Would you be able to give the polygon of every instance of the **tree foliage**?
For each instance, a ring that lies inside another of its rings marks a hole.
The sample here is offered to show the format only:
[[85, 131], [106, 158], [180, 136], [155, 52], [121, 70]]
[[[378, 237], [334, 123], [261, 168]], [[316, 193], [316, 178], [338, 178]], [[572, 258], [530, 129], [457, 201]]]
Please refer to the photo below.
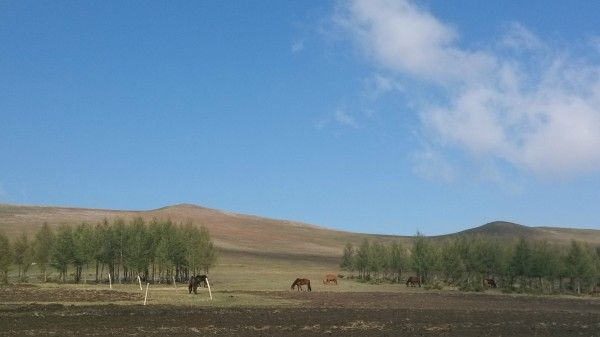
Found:
[[186, 280], [191, 274], [206, 273], [216, 264], [218, 253], [210, 237], [208, 229], [203, 226], [198, 227], [190, 223], [183, 225], [175, 224], [169, 220], [164, 221], [154, 220], [147, 224], [142, 218], [135, 218], [128, 222], [118, 218], [111, 222], [107, 220], [95, 225], [83, 223], [74, 227], [63, 224], [53, 231], [46, 223], [34, 234], [34, 240], [30, 243], [26, 235], [22, 235], [11, 245], [7, 239], [5, 244], [0, 236], [0, 258], [8, 257], [6, 269], [13, 263], [19, 267], [19, 275], [24, 274], [32, 261], [38, 265], [45, 282], [49, 265], [58, 271], [58, 280], [65, 282], [69, 280], [80, 282], [90, 280], [87, 276], [91, 268], [95, 268], [95, 281], [106, 280], [109, 273], [114, 282], [122, 282], [141, 278], [148, 281], [169, 282], [175, 279], [179, 281]]
[[387, 279], [394, 282], [401, 282], [401, 275], [410, 272], [419, 276], [424, 284], [438, 284], [435, 280], [441, 278], [447, 284], [465, 290], [484, 290], [484, 279], [494, 279], [497, 284], [509, 291], [551, 293], [570, 291], [580, 293], [592, 290], [600, 281], [600, 247], [591, 248], [584, 243], [573, 241], [568, 248], [543, 241], [532, 241], [522, 238], [515, 242], [494, 238], [475, 236], [461, 236], [440, 240], [429, 238], [417, 233], [410, 250], [405, 249], [400, 243], [396, 242], [386, 245], [364, 239], [356, 251], [350, 243], [346, 244], [340, 266], [345, 270], [358, 272], [358, 278], [372, 280]]

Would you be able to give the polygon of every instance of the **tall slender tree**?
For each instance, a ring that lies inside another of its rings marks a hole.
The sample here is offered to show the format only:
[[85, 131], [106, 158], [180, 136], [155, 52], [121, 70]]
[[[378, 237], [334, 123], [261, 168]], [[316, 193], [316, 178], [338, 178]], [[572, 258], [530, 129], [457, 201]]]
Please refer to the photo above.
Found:
[[2, 278], [0, 281], [4, 283], [8, 283], [8, 273], [12, 260], [12, 251], [10, 243], [8, 239], [4, 233], [0, 233], [0, 272], [2, 272]]
[[47, 223], [44, 223], [40, 229], [35, 235], [33, 246], [33, 259], [36, 263], [43, 275], [43, 281], [46, 282], [47, 280], [47, 268], [51, 261], [51, 257], [53, 252], [53, 247], [55, 239], [54, 233]]
[[29, 241], [27, 233], [23, 232], [16, 240], [13, 245], [13, 262], [17, 265], [18, 269], [18, 275], [19, 279], [25, 278], [28, 270], [31, 265], [32, 261], [32, 250]]
[[353, 245], [349, 242], [347, 242], [345, 246], [340, 266], [343, 270], [352, 271], [354, 270], [354, 254], [355, 254]]
[[58, 229], [55, 243], [53, 251], [53, 263], [55, 267], [59, 272], [59, 278], [65, 283], [67, 279], [67, 273], [69, 264], [73, 263], [74, 259], [74, 250], [73, 231], [71, 227], [67, 225], [61, 225]]

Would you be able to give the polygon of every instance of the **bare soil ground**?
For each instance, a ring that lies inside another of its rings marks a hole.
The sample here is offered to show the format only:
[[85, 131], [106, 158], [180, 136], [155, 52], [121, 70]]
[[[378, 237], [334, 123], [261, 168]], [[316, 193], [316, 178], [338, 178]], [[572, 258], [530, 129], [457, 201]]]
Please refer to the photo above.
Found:
[[57, 302], [78, 303], [101, 302], [138, 301], [138, 302], [144, 298], [141, 294], [136, 293], [108, 290], [81, 289], [63, 288], [55, 288], [47, 289], [25, 284], [7, 287], [0, 287], [0, 303], [31, 302]]
[[[0, 336], [159, 336], [166, 335], [189, 336], [207, 335], [242, 336], [311, 336], [319, 335], [354, 336], [600, 336], [600, 300], [590, 299], [471, 294], [444, 292], [435, 293], [333, 292], [248, 292], [259, 299], [280, 300], [286, 304], [267, 307], [239, 306], [215, 308], [205, 301], [203, 305], [116, 305], [112, 304], [80, 305], [21, 303], [8, 304], [5, 297], [0, 297]], [[32, 288], [18, 287], [14, 289], [17, 298], [25, 297]], [[78, 296], [87, 296], [93, 300], [106, 295], [82, 290]], [[225, 297], [244, 296], [242, 292], [218, 292], [216, 296]]]

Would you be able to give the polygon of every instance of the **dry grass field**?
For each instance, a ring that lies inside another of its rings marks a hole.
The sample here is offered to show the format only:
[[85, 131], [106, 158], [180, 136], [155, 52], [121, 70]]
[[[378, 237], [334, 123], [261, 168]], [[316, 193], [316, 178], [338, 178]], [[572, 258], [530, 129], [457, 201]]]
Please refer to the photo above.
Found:
[[[449, 288], [440, 291], [395, 284], [371, 285], [341, 278], [338, 285], [323, 285], [320, 281], [326, 272], [338, 272], [333, 261], [320, 263], [313, 257], [305, 258], [293, 257], [267, 258], [239, 253], [224, 256], [219, 264], [210, 274], [212, 301], [206, 288], [201, 288], [197, 295], [189, 294], [185, 284], [153, 284], [148, 287], [147, 305], [143, 305], [146, 284], [141, 291], [137, 283], [114, 284], [112, 291], [107, 284], [64, 284], [48, 283], [16, 284], [0, 287], [0, 336], [162, 336], [166, 335], [189, 336], [217, 335], [232, 336], [444, 336], [600, 336], [600, 299], [591, 297], [507, 295], [495, 290], [489, 290], [484, 293], [465, 293]], [[291, 281], [298, 276], [312, 279], [312, 292], [290, 290]]]
[[[24, 231], [33, 232], [45, 222], [55, 226], [61, 224], [96, 223], [105, 219], [142, 217], [147, 220], [157, 218], [183, 222], [189, 221], [207, 226], [220, 252], [218, 264], [209, 273], [213, 299], [209, 298], [208, 289], [202, 288], [197, 295], [189, 294], [185, 284], [150, 284], [148, 290], [147, 305], [143, 305], [145, 288], [141, 291], [137, 283], [113, 284], [112, 291], [107, 284], [72, 284], [40, 283], [34, 266], [29, 272], [30, 284], [17, 284], [13, 274], [12, 285], [0, 287], [0, 336], [140, 336], [157, 335], [197, 336], [210, 335], [241, 336], [504, 336], [600, 336], [600, 298], [594, 297], [506, 295], [497, 290], [488, 290], [484, 293], [464, 293], [448, 287], [441, 290], [428, 290], [397, 284], [373, 285], [340, 278], [338, 285], [324, 286], [321, 281], [326, 273], [341, 273], [338, 266], [344, 244], [349, 241], [357, 244], [365, 237], [384, 241], [399, 240], [408, 244], [412, 238], [349, 233], [331, 230], [301, 223], [228, 213], [189, 205], [181, 205], [143, 212], [45, 207], [0, 205], [0, 231], [14, 237]], [[552, 228], [534, 228], [498, 222], [469, 230], [466, 234], [494, 236], [510, 240], [522, 235], [532, 239], [545, 239], [563, 244], [576, 239], [596, 244], [600, 242], [600, 231]], [[290, 285], [297, 276], [311, 279], [313, 292], [290, 291]], [[84, 270], [84, 277], [91, 281], [94, 270]], [[51, 278], [56, 279], [56, 272], [52, 271]]]

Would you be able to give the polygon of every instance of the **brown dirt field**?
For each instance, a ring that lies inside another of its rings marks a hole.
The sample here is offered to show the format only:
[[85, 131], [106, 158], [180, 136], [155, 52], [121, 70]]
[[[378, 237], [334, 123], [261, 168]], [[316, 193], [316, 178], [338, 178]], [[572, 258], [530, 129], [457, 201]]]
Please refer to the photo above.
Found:
[[103, 302], [132, 301], [140, 301], [144, 299], [141, 294], [108, 290], [73, 289], [65, 288], [41, 288], [31, 285], [17, 285], [19, 286], [0, 287], [0, 303], [33, 302], [39, 303], [48, 302], [70, 302], [74, 303]]
[[[58, 304], [0, 304], [0, 336], [113, 336], [117, 335], [146, 336], [176, 335], [181, 336], [214, 335], [239, 336], [313, 336], [317, 335], [354, 336], [600, 336], [600, 301], [592, 299], [579, 299], [450, 293], [387, 293], [251, 292], [255, 295], [299, 301], [296, 306], [262, 308], [254, 307], [215, 308], [206, 306], [128, 305], [65, 306]], [[221, 296], [236, 296], [222, 292]]]

